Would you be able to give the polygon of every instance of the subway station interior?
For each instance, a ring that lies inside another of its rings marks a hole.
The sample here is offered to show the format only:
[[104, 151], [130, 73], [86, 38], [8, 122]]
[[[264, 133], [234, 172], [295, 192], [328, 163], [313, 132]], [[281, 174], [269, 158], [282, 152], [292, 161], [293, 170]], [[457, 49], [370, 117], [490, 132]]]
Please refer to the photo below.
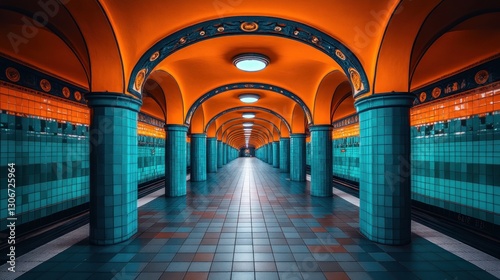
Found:
[[325, 0], [293, 1], [237, 0], [137, 1], [127, 0], [0, 0], [0, 250], [0, 279], [236, 279], [500, 279], [500, 0], [411, 0], [355, 1]]

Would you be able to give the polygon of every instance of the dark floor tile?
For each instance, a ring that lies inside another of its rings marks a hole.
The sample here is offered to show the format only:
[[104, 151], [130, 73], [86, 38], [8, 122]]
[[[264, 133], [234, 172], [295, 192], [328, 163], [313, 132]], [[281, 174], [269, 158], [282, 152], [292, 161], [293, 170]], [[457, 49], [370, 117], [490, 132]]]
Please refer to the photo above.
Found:
[[254, 263], [253, 261], [250, 261], [246, 262], [233, 262], [233, 271], [254, 271]]

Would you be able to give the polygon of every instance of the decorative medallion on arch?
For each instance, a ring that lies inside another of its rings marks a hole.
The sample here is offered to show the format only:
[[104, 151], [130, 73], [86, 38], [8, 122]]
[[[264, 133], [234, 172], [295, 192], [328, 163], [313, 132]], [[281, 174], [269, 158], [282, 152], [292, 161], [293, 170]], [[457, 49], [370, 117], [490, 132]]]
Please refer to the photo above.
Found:
[[140, 97], [140, 86], [155, 67], [164, 59], [173, 53], [183, 48], [194, 44], [200, 41], [223, 36], [246, 35], [261, 35], [283, 37], [301, 42], [321, 51], [329, 56], [340, 65], [349, 78], [354, 90], [354, 98], [370, 91], [367, 77], [363, 68], [357, 57], [345, 46], [336, 39], [325, 33], [310, 26], [301, 23], [280, 18], [257, 16], [239, 16], [237, 17], [230, 17], [211, 20], [196, 24], [178, 31], [168, 36], [161, 40], [149, 49], [139, 60], [132, 71], [128, 87], [128, 91], [136, 96]]
[[214, 89], [208, 92], [199, 98], [191, 107], [186, 114], [185, 125], [190, 125], [193, 116], [199, 106], [210, 98], [221, 93], [233, 90], [243, 89], [247, 89], [264, 90], [275, 92], [279, 94], [283, 95], [291, 99], [297, 103], [303, 110], [309, 124], [312, 124], [312, 115], [309, 109], [305, 103], [298, 96], [291, 92], [283, 88], [272, 85], [260, 83], [236, 83], [222, 86]]

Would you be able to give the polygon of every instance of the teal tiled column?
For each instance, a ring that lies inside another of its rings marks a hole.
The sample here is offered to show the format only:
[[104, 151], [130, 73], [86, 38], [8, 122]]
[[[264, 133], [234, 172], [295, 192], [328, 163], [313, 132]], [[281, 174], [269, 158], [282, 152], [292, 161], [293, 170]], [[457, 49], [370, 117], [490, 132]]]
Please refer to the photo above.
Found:
[[268, 150], [269, 148], [267, 143], [265, 146], [264, 144], [264, 151], [262, 151], [265, 164], [266, 163], [270, 162], [269, 161], [268, 158], [267, 158], [269, 154]]
[[196, 182], [205, 181], [207, 178], [207, 153], [206, 149], [207, 147], [207, 141], [206, 134], [191, 134], [191, 174], [190, 181]]
[[290, 139], [288, 138], [281, 138], [280, 141], [280, 172], [285, 173], [289, 173], [290, 171]]
[[317, 126], [310, 126], [311, 136], [311, 195], [324, 197], [333, 195], [332, 168], [332, 125], [315, 125]]
[[392, 94], [378, 94], [356, 101], [355, 105], [359, 114], [360, 126], [360, 151], [359, 155], [360, 161], [360, 203], [359, 220], [361, 233], [373, 241], [385, 244], [398, 245], [409, 243], [411, 239], [411, 206], [410, 149], [410, 127], [409, 110], [413, 103], [415, 97], [409, 94], [390, 93]]
[[225, 143], [223, 143], [223, 164], [225, 165], [229, 162], [228, 159], [228, 145]]
[[271, 141], [270, 144], [269, 142], [267, 146], [268, 148], [267, 147], [268, 154], [268, 163], [271, 165], [273, 165], [273, 145]]
[[217, 147], [218, 143], [216, 139], [217, 138], [213, 138], [209, 137], [208, 139], [207, 137], [207, 172], [210, 173], [215, 173], [217, 172], [217, 168], [218, 162], [217, 163], [218, 158], [218, 154]]
[[305, 143], [306, 135], [304, 134], [291, 134], [290, 141], [290, 181], [306, 181], [306, 147]]
[[186, 184], [187, 152], [186, 138], [188, 128], [183, 125], [167, 125], [166, 129], [165, 160], [165, 196], [172, 197], [182, 196], [186, 195]]
[[223, 144], [221, 140], [217, 140], [217, 168], [222, 168], [223, 164]]
[[279, 168], [280, 160], [279, 156], [280, 154], [280, 145], [279, 141], [276, 141], [272, 143], [273, 149], [273, 167], [275, 168]]
[[137, 147], [137, 113], [143, 102], [120, 93], [104, 93], [93, 93], [85, 95], [91, 110], [90, 134], [97, 136], [90, 140], [90, 226], [89, 240], [92, 244], [107, 245], [119, 243], [128, 239], [137, 232], [138, 224], [137, 201], [137, 162], [138, 158]]

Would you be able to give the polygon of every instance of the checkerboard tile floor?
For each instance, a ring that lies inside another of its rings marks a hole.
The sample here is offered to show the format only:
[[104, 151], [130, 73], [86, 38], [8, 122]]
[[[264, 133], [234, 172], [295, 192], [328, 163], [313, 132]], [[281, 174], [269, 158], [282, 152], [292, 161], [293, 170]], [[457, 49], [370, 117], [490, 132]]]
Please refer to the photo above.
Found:
[[485, 271], [417, 235], [413, 236], [412, 244], [404, 246], [388, 246], [375, 243], [363, 238], [358, 231], [358, 208], [338, 197], [328, 198], [311, 197], [308, 193], [309, 183], [291, 182], [276, 169], [254, 158], [240, 158], [225, 166], [216, 174], [209, 174], [207, 182], [188, 182], [188, 196], [173, 198], [159, 197], [139, 208], [139, 232], [130, 240], [120, 244], [109, 246], [93, 246], [85, 239], [22, 275], [19, 279], [115, 279], [119, 280], [132, 279], [215, 279], [219, 280], [228, 279], [384, 279], [497, 279]]

